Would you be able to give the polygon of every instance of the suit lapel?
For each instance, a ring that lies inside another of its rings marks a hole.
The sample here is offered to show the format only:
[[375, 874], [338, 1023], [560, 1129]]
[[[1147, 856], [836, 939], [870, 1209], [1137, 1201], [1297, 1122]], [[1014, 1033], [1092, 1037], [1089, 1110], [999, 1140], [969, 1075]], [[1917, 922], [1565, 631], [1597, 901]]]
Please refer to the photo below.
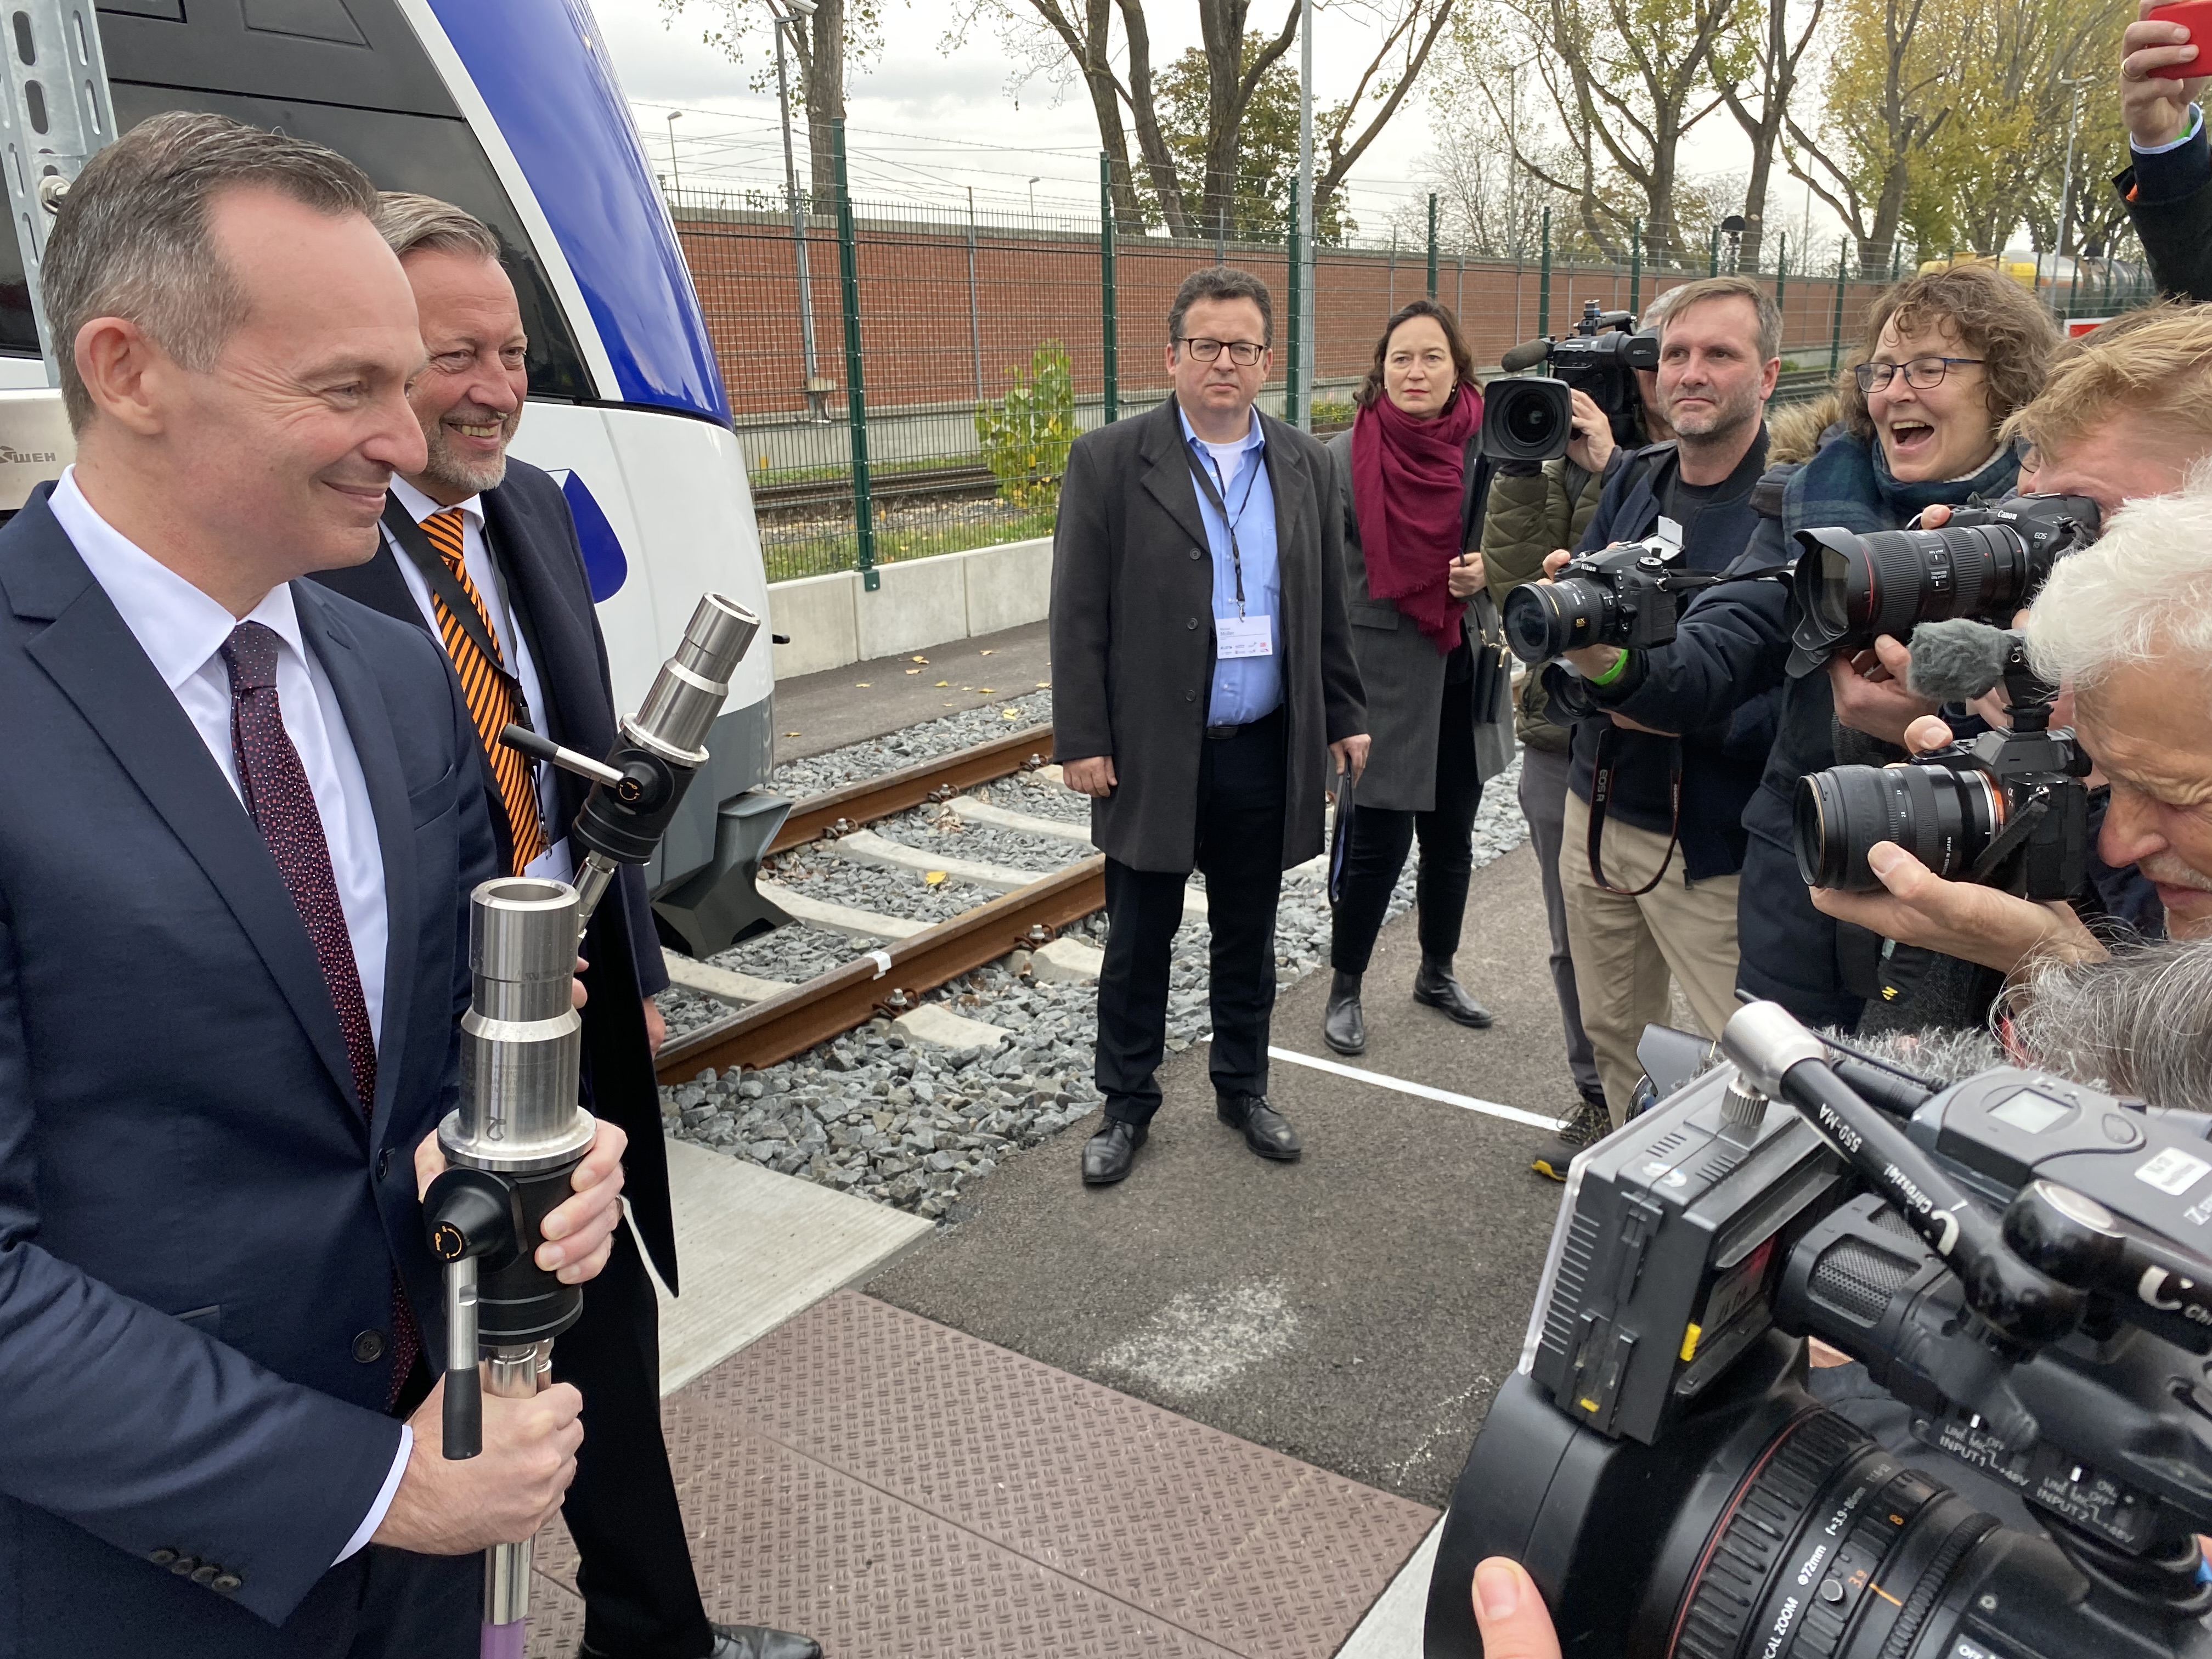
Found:
[[1303, 528], [1311, 517], [1303, 510], [1310, 495], [1309, 474], [1304, 456], [1284, 434], [1291, 430], [1255, 410], [1254, 419], [1260, 421], [1266, 442], [1264, 452], [1274, 507], [1279, 566], [1294, 548], [1302, 548]]
[[371, 1146], [381, 1139], [399, 1079], [416, 959], [419, 897], [413, 819], [389, 708], [352, 635], [309, 582], [291, 584], [303, 638], [320, 663], [336, 694], [364, 777], [377, 831], [384, 878], [387, 928], [376, 1097], [373, 1108]]
[[1179, 413], [1172, 398], [1145, 418], [1148, 423], [1139, 453], [1152, 464], [1144, 479], [1145, 486], [1200, 548], [1210, 546], [1191, 471], [1188, 447], [1182, 438]]
[[346, 1103], [355, 1100], [352, 1075], [335, 1008], [307, 934], [265, 844], [185, 713], [40, 499], [19, 513], [0, 571], [17, 616], [49, 624], [27, 640], [27, 651], [76, 708], [215, 887], [267, 967]]

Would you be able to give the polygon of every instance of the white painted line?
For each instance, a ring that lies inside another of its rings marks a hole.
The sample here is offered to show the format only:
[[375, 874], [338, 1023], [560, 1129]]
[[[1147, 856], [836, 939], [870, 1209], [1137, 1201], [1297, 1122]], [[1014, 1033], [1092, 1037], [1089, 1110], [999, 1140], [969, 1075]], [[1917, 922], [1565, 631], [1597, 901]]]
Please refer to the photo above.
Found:
[[1421, 1659], [1431, 1577], [1443, 1523], [1440, 1519], [1336, 1654], [1336, 1659]]
[[683, 1294], [660, 1305], [661, 1390], [665, 1396], [837, 1289], [858, 1281], [935, 1230], [921, 1218], [671, 1138], [665, 1144]]
[[1539, 1128], [1555, 1130], [1564, 1127], [1564, 1120], [1391, 1077], [1271, 1045], [1269, 1057], [1370, 1085]]

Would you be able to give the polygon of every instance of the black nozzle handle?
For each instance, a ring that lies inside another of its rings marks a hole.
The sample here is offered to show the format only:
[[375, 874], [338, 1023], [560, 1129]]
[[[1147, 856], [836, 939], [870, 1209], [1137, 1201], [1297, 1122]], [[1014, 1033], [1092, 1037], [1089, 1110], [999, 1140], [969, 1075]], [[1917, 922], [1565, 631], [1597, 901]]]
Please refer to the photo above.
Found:
[[557, 744], [532, 728], [511, 722], [503, 727], [500, 739], [505, 744], [592, 781], [618, 787], [625, 782], [625, 775], [603, 762]]
[[441, 1436], [443, 1457], [453, 1462], [474, 1457], [482, 1450], [482, 1399], [478, 1367], [477, 1263], [481, 1258], [505, 1259], [517, 1249], [514, 1192], [508, 1182], [492, 1172], [456, 1167], [447, 1169], [434, 1181], [423, 1200], [430, 1249], [444, 1265], [447, 1324], [447, 1346]]
[[1970, 1305], [2002, 1335], [2021, 1347], [2038, 1347], [2067, 1334], [2076, 1327], [2087, 1306], [2084, 1294], [2031, 1266], [2007, 1246], [1999, 1221], [1985, 1213], [1888, 1115], [1858, 1095], [1831, 1066], [1820, 1041], [1776, 1003], [1754, 1001], [1738, 1010], [1723, 1032], [1723, 1048], [1762, 1092], [1788, 1100], [1803, 1114], [1873, 1189], [1891, 1201], [1911, 1229], [1957, 1273]]

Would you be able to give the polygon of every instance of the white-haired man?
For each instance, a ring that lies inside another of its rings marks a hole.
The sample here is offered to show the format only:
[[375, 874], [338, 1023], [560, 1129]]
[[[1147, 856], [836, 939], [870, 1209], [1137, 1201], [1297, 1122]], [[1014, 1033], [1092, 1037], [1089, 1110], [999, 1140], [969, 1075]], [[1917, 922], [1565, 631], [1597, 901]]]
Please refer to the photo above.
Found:
[[[2212, 471], [2201, 465], [2180, 492], [2131, 501], [2113, 514], [2099, 544], [2061, 562], [2030, 610], [2026, 633], [2036, 671], [2066, 687], [2073, 701], [2071, 722], [2111, 790], [2098, 845], [2102, 858], [2116, 868], [2134, 865], [2155, 888], [2173, 938], [2212, 939], [2212, 693], [2202, 669], [2212, 657]], [[1815, 904], [1836, 916], [2009, 973], [2034, 960], [2086, 960], [2103, 956], [2105, 948], [2064, 902], [2033, 903], [1990, 888], [1941, 879], [1900, 846], [1881, 842], [1868, 858], [1887, 891], [1869, 895], [1815, 890]], [[1925, 716], [1907, 731], [1908, 744], [1923, 752], [1950, 740], [1942, 721]]]

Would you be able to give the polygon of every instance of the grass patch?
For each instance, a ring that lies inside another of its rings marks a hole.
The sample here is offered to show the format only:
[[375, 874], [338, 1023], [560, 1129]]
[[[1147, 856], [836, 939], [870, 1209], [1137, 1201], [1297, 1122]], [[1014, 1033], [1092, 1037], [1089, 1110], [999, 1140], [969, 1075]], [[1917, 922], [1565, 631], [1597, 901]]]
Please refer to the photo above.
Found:
[[[1015, 514], [994, 517], [986, 521], [945, 521], [880, 525], [874, 538], [878, 565], [961, 551], [1049, 535], [1053, 530], [1057, 502], [1048, 501]], [[781, 536], [771, 531], [763, 535], [763, 556], [768, 580], [774, 582], [856, 568], [859, 538], [850, 526], [831, 530], [814, 529]]]

